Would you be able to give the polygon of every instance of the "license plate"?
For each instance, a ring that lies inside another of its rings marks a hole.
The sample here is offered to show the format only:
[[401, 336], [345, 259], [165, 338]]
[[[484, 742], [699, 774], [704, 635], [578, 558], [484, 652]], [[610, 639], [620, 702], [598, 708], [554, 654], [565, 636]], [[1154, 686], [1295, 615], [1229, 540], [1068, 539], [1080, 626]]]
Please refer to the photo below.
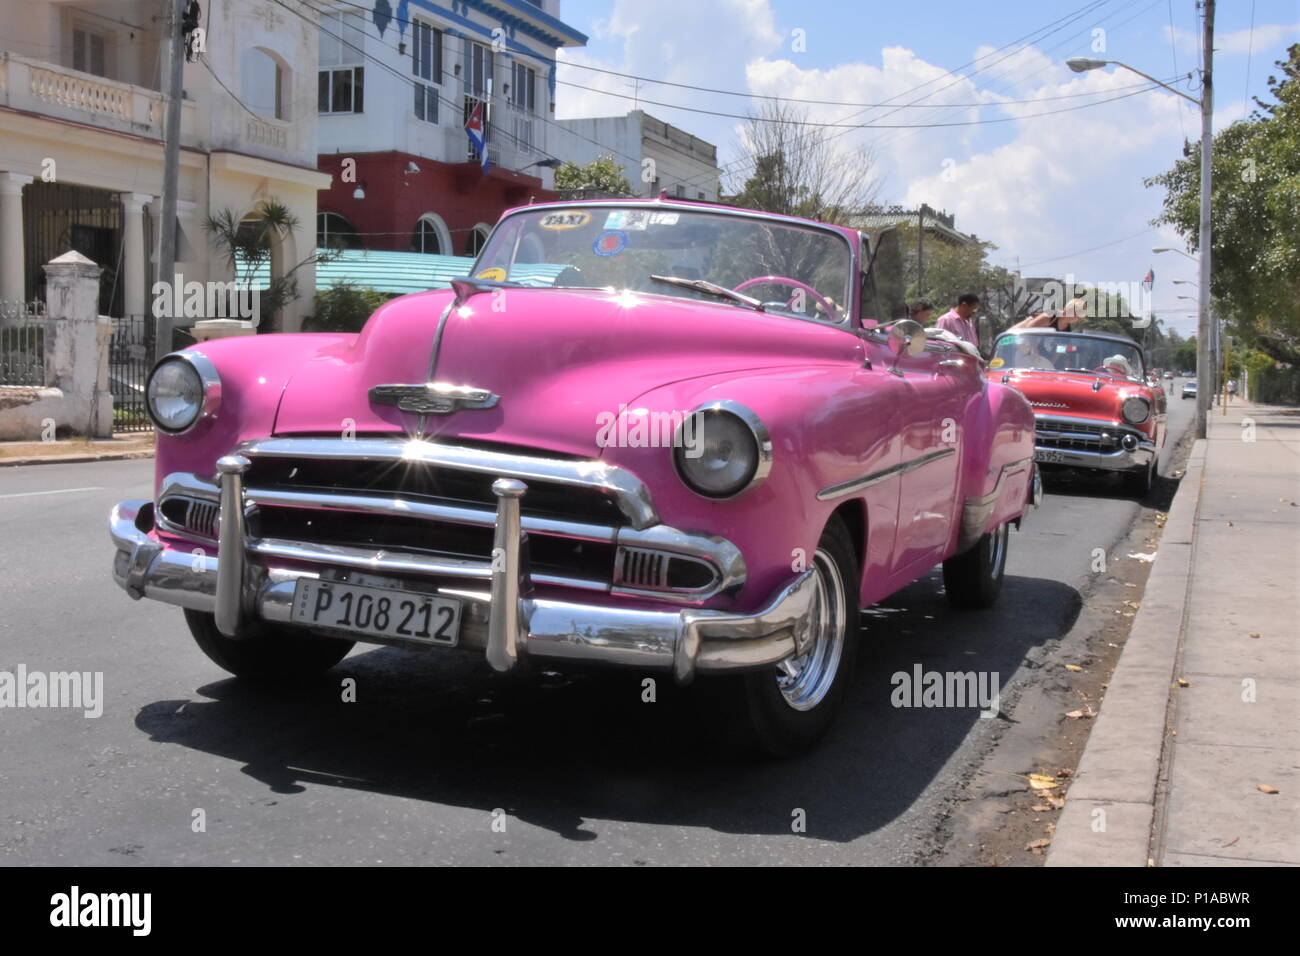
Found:
[[1055, 449], [1035, 449], [1034, 458], [1036, 462], [1052, 464], [1064, 463], [1067, 460], [1063, 452]]
[[301, 578], [296, 585], [291, 619], [296, 623], [447, 646], [456, 646], [462, 606], [459, 601], [399, 590], [355, 585]]

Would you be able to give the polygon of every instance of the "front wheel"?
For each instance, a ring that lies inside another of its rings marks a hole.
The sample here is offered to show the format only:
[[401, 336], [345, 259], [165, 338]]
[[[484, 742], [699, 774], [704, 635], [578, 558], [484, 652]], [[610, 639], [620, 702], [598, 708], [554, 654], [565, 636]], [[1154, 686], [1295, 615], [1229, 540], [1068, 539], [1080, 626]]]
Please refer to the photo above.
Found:
[[954, 607], [964, 609], [990, 608], [997, 600], [1003, 583], [1010, 526], [1008, 522], [993, 531], [983, 534], [975, 544], [966, 551], [950, 558], [943, 563], [943, 579], [950, 604]]
[[728, 701], [740, 719], [738, 730], [744, 749], [757, 750], [775, 757], [788, 757], [810, 750], [830, 727], [850, 681], [856, 654], [859, 613], [858, 571], [853, 545], [844, 522], [834, 516], [823, 532], [813, 558], [814, 596], [811, 608], [812, 636], [805, 649], [774, 666], [735, 678]]
[[323, 672], [338, 663], [354, 646], [355, 642], [338, 638], [316, 636], [298, 629], [260, 624], [246, 637], [231, 639], [218, 631], [213, 614], [188, 609], [184, 610], [186, 621], [199, 648], [218, 666], [239, 677], [261, 680], [270, 680], [309, 676]]
[[1123, 474], [1123, 483], [1125, 492], [1129, 495], [1140, 499], [1145, 498], [1151, 491], [1154, 481], [1156, 465], [1154, 459], [1149, 465], [1140, 471], [1134, 472], [1127, 472]]

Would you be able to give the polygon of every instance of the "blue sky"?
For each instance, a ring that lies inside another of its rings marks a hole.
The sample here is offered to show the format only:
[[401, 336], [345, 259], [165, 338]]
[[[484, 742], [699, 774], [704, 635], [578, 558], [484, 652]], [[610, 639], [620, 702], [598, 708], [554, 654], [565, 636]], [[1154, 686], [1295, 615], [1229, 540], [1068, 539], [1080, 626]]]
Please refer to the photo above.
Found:
[[[894, 124], [999, 119], [1005, 122], [926, 129], [874, 129], [841, 136], [847, 148], [866, 147], [876, 152], [883, 202], [925, 203], [957, 214], [957, 227], [997, 243], [994, 260], [1033, 275], [1072, 275], [1081, 282], [1131, 282], [1156, 269], [1156, 314], [1186, 333], [1195, 321], [1174, 312], [1193, 305], [1176, 298], [1191, 291], [1171, 280], [1196, 278], [1193, 262], [1173, 254], [1153, 255], [1152, 246], [1178, 245], [1175, 235], [1148, 227], [1161, 202], [1160, 190], [1143, 188], [1141, 178], [1162, 172], [1180, 155], [1183, 139], [1199, 137], [1197, 109], [1169, 93], [1144, 93], [1081, 109], [1034, 118], [1027, 115], [1121, 95], [1141, 79], [1113, 68], [1077, 76], [1062, 65], [1071, 55], [1120, 60], [1164, 80], [1198, 67], [1199, 25], [1194, 0], [997, 0], [933, 0], [926, 4], [797, 0], [562, 0], [562, 18], [591, 37], [586, 49], [565, 52], [562, 59], [629, 73], [726, 90], [851, 103], [880, 102], [928, 83], [902, 100], [936, 104], [986, 102], [991, 106], [870, 111], [865, 118]], [[1220, 0], [1216, 20], [1216, 129], [1245, 115], [1247, 93], [1263, 96], [1267, 78], [1290, 42], [1300, 42], [1299, 0]], [[755, 101], [643, 84], [638, 90], [621, 78], [568, 66], [560, 71], [558, 117], [619, 115], [634, 105], [629, 96], [722, 112], [747, 113]], [[642, 103], [645, 110], [718, 145], [723, 166], [735, 160], [742, 121]], [[842, 123], [854, 109], [811, 106], [816, 120]], [[1042, 104], [999, 106], [1004, 99], [1046, 99]]]

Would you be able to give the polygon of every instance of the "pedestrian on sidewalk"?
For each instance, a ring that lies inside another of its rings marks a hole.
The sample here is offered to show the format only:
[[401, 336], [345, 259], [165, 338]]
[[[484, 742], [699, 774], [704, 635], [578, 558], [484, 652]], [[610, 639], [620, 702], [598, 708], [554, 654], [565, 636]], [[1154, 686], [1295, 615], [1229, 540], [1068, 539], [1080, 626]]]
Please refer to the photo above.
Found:
[[957, 304], [936, 321], [935, 327], [948, 332], [966, 341], [978, 350], [979, 338], [973, 319], [979, 308], [980, 300], [979, 296], [973, 293], [967, 293], [959, 296]]

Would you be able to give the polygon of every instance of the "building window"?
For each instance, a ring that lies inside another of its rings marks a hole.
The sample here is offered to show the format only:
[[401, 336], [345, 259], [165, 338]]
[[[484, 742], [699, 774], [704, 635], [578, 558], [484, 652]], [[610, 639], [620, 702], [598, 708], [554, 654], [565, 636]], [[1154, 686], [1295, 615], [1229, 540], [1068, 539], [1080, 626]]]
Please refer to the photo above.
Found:
[[353, 225], [344, 217], [338, 214], [329, 212], [322, 212], [317, 214], [317, 248], [338, 248], [353, 249], [362, 248], [361, 239]]
[[285, 119], [285, 69], [269, 54], [260, 48], [250, 48], [241, 53], [241, 101], [260, 115], [277, 119]]
[[411, 239], [411, 251], [428, 254], [443, 255], [448, 255], [452, 254], [450, 247], [449, 234], [441, 220], [433, 214], [429, 213], [421, 217], [417, 223]]
[[364, 104], [364, 67], [357, 66], [340, 69], [320, 71], [318, 78], [318, 112], [323, 113], [362, 113]]
[[73, 33], [73, 69], [107, 78], [105, 51], [109, 45], [104, 34], [83, 28], [74, 28]]
[[320, 25], [318, 95], [318, 112], [323, 113], [361, 113], [364, 106], [364, 21], [355, 13], [339, 12], [321, 15]]
[[432, 124], [437, 124], [439, 120], [439, 96], [437, 88], [424, 85], [416, 82], [413, 86], [414, 94], [414, 113], [417, 118]]
[[432, 83], [441, 83], [442, 71], [442, 32], [425, 23], [414, 21], [412, 36], [412, 69], [415, 76]]
[[535, 99], [536, 71], [518, 62], [512, 62], [511, 83], [509, 94], [509, 99], [512, 105], [521, 110], [531, 113], [535, 111]]
[[490, 84], [493, 78], [493, 58], [490, 48], [465, 38], [463, 42], [464, 70], [463, 78], [466, 95], [482, 99], [487, 97]]
[[466, 247], [466, 255], [473, 257], [477, 257], [488, 239], [488, 230], [482, 226], [476, 226], [471, 229], [467, 238]]

